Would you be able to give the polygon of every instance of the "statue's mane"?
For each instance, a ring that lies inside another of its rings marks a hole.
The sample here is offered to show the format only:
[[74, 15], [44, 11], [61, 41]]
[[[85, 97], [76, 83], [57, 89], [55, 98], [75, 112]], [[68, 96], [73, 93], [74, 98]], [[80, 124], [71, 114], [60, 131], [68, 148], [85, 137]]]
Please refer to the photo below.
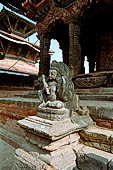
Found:
[[65, 76], [69, 79], [72, 79], [72, 76], [68, 66], [64, 63], [62, 62], [58, 62], [54, 60], [55, 61], [52, 61], [51, 65], [51, 69], [55, 69], [58, 73], [59, 74], [61, 75], [59, 76]]

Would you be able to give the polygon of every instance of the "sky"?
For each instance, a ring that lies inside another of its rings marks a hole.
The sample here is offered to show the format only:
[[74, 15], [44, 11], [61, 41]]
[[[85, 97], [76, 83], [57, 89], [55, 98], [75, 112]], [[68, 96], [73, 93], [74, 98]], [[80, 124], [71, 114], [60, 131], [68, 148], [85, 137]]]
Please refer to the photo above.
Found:
[[[54, 51], [55, 52], [52, 56], [51, 54], [51, 62], [54, 60], [58, 61], [62, 61], [62, 50], [60, 50], [59, 46], [59, 42], [58, 44], [57, 40], [51, 40], [50, 45], [51, 43], [50, 48], [50, 49]], [[33, 42], [34, 44], [36, 41], [36, 44], [40, 45], [40, 41], [38, 40], [37, 42], [37, 36], [36, 38], [37, 33], [35, 33], [29, 37], [29, 41]], [[88, 73], [89, 71], [89, 67], [86, 56], [85, 58], [85, 62], [84, 63], [85, 69], [85, 73]], [[32, 21], [26, 17], [21, 15], [17, 13], [16, 14], [24, 18], [29, 21], [30, 21], [35, 24], [36, 23]], [[0, 2], [0, 12], [2, 10], [3, 6]], [[5, 7], [7, 9], [11, 11], [11, 10]], [[36, 66], [38, 66], [37, 64]]]

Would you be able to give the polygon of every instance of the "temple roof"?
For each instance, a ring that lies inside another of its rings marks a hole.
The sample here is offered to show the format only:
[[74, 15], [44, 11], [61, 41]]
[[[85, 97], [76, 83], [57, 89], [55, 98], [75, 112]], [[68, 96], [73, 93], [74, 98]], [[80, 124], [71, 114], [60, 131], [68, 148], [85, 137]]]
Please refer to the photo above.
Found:
[[[49, 4], [49, 0], [15, 0], [17, 1], [12, 0], [8, 1], [9, 0], [0, 0], [0, 2], [12, 10], [18, 13], [22, 14], [26, 16], [34, 21], [37, 21], [37, 17], [38, 19], [42, 18], [43, 19], [50, 9]], [[76, 1], [74, 0], [53, 0], [56, 6], [63, 8], [67, 8], [74, 2]]]
[[[31, 47], [38, 52], [40, 52], [40, 46], [31, 42], [24, 39], [25, 38], [19, 37], [19, 36], [14, 34], [10, 34], [6, 32], [0, 30], [0, 37], [1, 37], [10, 41], [21, 44], [26, 45], [30, 47]], [[53, 54], [55, 52], [53, 50], [49, 50], [49, 54]]]
[[0, 73], [3, 73], [14, 74], [15, 71], [15, 74], [19, 75], [18, 73], [26, 74], [31, 75], [36, 75], [37, 77], [38, 73], [38, 70], [39, 72], [38, 68], [35, 67], [34, 64], [29, 63], [24, 61], [15, 60], [7, 58], [3, 59], [5, 60], [0, 60]]
[[36, 29], [35, 24], [31, 23], [33, 22], [28, 21], [22, 17], [21, 17], [10, 11], [5, 9], [4, 7], [0, 13], [0, 28], [3, 32], [4, 31], [18, 35], [25, 38], [29, 37], [31, 35], [36, 32]]
[[38, 52], [40, 52], [40, 46], [36, 44], [35, 46], [33, 43], [26, 40], [16, 35], [12, 34], [10, 34], [6, 32], [0, 30], [0, 37], [1, 37], [10, 41], [21, 44], [30, 46], [31, 47], [37, 51]]

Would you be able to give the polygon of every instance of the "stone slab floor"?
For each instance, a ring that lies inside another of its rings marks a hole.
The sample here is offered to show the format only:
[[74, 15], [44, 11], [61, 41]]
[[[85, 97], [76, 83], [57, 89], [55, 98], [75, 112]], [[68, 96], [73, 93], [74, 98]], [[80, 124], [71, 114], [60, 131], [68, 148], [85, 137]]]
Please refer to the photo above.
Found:
[[14, 148], [10, 145], [6, 143], [6, 142], [1, 139], [0, 140], [0, 170], [11, 170], [11, 168], [13, 164], [15, 159], [14, 156], [15, 148]]

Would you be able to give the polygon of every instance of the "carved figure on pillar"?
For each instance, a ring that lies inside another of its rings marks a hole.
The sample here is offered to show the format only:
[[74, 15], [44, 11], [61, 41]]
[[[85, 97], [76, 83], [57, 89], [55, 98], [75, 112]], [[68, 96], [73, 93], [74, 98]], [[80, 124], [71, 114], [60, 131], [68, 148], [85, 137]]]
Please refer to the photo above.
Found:
[[[60, 108], [64, 107], [64, 105], [63, 103], [68, 102], [70, 101], [73, 95], [73, 91], [74, 87], [72, 82], [71, 79], [71, 73], [67, 65], [62, 62], [53, 61], [50, 68], [49, 72], [49, 76], [48, 78], [43, 75], [42, 76], [43, 87], [42, 94], [43, 99], [43, 104], [40, 105], [41, 107], [46, 106]], [[62, 105], [62, 106], [57, 105], [59, 100], [61, 104], [62, 101]], [[54, 105], [56, 101], [56, 107], [51, 104], [54, 103]]]

